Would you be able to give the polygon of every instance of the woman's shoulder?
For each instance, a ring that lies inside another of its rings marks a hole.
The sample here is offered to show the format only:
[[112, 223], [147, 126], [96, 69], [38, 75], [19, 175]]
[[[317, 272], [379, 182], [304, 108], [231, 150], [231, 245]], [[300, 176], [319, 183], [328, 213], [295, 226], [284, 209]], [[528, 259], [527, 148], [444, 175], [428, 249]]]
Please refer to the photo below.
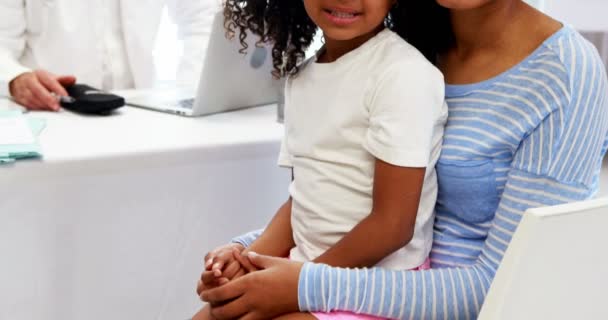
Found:
[[594, 178], [594, 170], [572, 171], [572, 168], [591, 168], [605, 151], [608, 114], [608, 81], [605, 67], [596, 48], [579, 33], [569, 26], [565, 26], [545, 42], [543, 46], [532, 56], [525, 68], [520, 69], [522, 73], [515, 76], [522, 93], [521, 97], [526, 97], [526, 90], [534, 91], [534, 95], [530, 94], [530, 100], [538, 102], [541, 107], [547, 103], [551, 106], [550, 115], [544, 116], [529, 136], [529, 143], [537, 145], [522, 152], [520, 169], [531, 168], [532, 149], [543, 150], [542, 146], [538, 146], [539, 142], [548, 137], [553, 141], [553, 152], [547, 153], [543, 159], [534, 159], [545, 172], [542, 173], [561, 182], [583, 183], [590, 186]]
[[[544, 41], [542, 45], [521, 64], [508, 73], [508, 82], [524, 89], [519, 91], [523, 94], [529, 93], [529, 98], [533, 100], [540, 100], [539, 103], [549, 103], [552, 111], [560, 109], [565, 111], [581, 107], [576, 104], [581, 101], [580, 97], [602, 94], [599, 89], [607, 86], [606, 70], [596, 48], [579, 33], [570, 26], [565, 26]], [[511, 87], [501, 89], [511, 90]]]
[[547, 66], [548, 68], [553, 62], [553, 67], [558, 68], [562, 70], [571, 90], [575, 89], [581, 81], [605, 81], [605, 67], [596, 47], [571, 26], [566, 25], [559, 31], [547, 40], [542, 47], [539, 53], [536, 54], [536, 62]]

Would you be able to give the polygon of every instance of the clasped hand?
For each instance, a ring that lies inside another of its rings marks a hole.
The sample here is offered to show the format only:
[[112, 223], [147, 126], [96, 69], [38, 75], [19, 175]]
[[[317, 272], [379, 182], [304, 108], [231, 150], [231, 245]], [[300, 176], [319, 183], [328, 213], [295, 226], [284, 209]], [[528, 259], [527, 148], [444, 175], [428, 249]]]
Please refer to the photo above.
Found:
[[212, 317], [219, 320], [230, 319], [241, 319], [252, 320], [273, 318], [277, 316], [298, 311], [298, 283], [300, 271], [303, 264], [282, 258], [269, 257], [246, 251], [243, 246], [232, 244], [217, 249], [209, 253], [205, 258], [205, 270], [202, 274], [197, 287], [197, 293], [202, 300], [210, 304]]
[[205, 268], [198, 282], [196, 291], [199, 296], [205, 291], [225, 284], [232, 280], [237, 279], [250, 272], [258, 270], [243, 254], [246, 248], [239, 244], [229, 244], [218, 248], [208, 253], [205, 257]]

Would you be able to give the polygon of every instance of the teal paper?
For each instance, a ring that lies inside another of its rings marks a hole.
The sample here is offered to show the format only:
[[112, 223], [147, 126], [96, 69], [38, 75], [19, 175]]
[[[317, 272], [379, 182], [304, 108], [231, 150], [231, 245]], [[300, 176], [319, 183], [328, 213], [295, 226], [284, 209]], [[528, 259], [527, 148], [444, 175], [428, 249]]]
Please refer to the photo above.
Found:
[[[40, 146], [36, 138], [36, 142], [31, 144], [11, 145], [0, 145], [0, 165], [14, 162], [15, 160], [29, 158], [41, 157], [42, 155]], [[42, 119], [26, 117], [33, 134], [38, 137], [45, 127], [46, 121]], [[18, 111], [0, 111], [0, 117], [23, 117], [24, 115]]]

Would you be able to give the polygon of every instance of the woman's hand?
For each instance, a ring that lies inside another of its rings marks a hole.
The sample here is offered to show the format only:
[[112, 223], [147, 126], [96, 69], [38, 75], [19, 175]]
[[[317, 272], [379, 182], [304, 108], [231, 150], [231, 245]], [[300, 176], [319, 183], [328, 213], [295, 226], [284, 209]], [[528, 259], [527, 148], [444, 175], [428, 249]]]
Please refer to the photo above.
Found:
[[298, 311], [298, 287], [299, 275], [303, 264], [285, 259], [265, 256], [249, 253], [248, 257], [253, 265], [261, 270], [253, 272], [227, 283], [222, 286], [201, 292], [201, 296], [204, 301], [216, 306], [211, 309], [212, 316], [219, 320], [240, 318], [247, 320], [268, 319], [284, 314]]

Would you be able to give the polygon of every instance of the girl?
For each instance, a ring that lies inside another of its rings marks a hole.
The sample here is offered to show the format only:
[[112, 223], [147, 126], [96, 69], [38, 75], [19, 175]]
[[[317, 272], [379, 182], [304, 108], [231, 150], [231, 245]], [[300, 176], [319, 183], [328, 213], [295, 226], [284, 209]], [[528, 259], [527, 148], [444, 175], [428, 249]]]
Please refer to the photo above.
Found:
[[[293, 180], [289, 188], [290, 198], [279, 210], [267, 228], [250, 249], [256, 252], [301, 261], [313, 261], [339, 267], [363, 267], [380, 266], [392, 269], [428, 268], [432, 239], [433, 211], [437, 193], [437, 185], [434, 167], [439, 155], [447, 112], [442, 75], [420, 52], [407, 42], [404, 24], [408, 18], [397, 0], [313, 0], [295, 1], [237, 0], [226, 3], [226, 18], [229, 32], [239, 31], [244, 36], [248, 30], [262, 36], [262, 41], [273, 43], [275, 74], [287, 77], [285, 92], [286, 108], [286, 131], [279, 158], [279, 165], [292, 168]], [[216, 277], [233, 278], [237, 263], [228, 256], [219, 255], [207, 263], [208, 272], [214, 272]], [[316, 57], [300, 65], [305, 49], [311, 44], [317, 26], [322, 30], [325, 44]], [[315, 314], [319, 319], [337, 315]], [[198, 317], [204, 318], [210, 315], [202, 311]]]

